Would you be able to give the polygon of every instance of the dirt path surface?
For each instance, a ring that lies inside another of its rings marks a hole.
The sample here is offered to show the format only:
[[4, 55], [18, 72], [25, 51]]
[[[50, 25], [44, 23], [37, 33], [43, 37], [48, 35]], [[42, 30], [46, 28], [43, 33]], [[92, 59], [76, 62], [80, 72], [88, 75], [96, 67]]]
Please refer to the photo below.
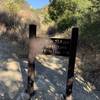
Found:
[[[20, 55], [20, 52], [23, 52], [19, 45], [14, 41], [11, 41], [0, 39], [0, 100], [27, 100], [27, 95], [25, 98], [25, 94], [21, 99], [20, 95], [22, 94], [26, 87], [27, 81], [26, 83], [27, 77], [27, 59], [21, 58], [17, 55]], [[61, 57], [47, 56], [41, 55], [36, 58], [36, 70], [35, 87], [36, 93], [32, 100], [63, 100], [62, 98], [62, 94], [66, 93], [65, 92], [66, 74], [67, 75], [66, 71], [67, 69], [67, 65], [68, 59]], [[88, 82], [87, 82], [80, 76], [76, 74], [75, 76], [75, 80], [73, 90], [73, 94], [74, 100], [100, 100], [100, 91], [92, 91], [92, 90]], [[79, 63], [76, 64], [76, 65], [77, 66]]]

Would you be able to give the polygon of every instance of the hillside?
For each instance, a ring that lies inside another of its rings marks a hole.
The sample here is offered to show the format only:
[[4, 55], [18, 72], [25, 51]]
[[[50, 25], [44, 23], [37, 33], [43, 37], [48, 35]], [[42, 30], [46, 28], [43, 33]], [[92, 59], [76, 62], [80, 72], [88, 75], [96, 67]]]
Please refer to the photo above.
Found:
[[3, 8], [1, 9], [0, 10], [0, 26], [1, 26], [0, 28], [2, 28], [1, 30], [1, 34], [6, 33], [6, 30], [8, 35], [9, 33], [12, 34], [16, 35], [17, 37], [24, 38], [26, 37], [28, 30], [29, 23], [30, 24], [38, 24], [36, 25], [40, 26], [40, 19], [38, 14], [40, 13], [29, 6], [31, 5], [28, 5], [28, 4], [24, 2], [25, 3], [21, 2], [23, 3], [15, 2], [12, 1], [14, 0], [9, 1], [11, 0], [8, 0], [4, 1], [0, 1], [1, 2], [0, 4], [0, 8]]

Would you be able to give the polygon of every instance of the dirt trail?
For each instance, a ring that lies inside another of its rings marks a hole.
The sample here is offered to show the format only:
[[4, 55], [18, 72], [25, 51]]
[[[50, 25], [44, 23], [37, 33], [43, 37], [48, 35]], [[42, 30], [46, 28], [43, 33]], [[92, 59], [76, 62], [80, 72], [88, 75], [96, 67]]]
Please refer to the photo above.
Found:
[[[0, 39], [0, 100], [18, 100], [19, 95], [23, 92], [26, 86], [27, 74], [27, 59], [21, 58], [18, 57], [20, 51], [21, 53], [21, 49], [20, 47], [15, 41], [11, 41]], [[35, 83], [36, 95], [31, 99], [34, 100], [63, 100], [61, 95], [65, 93], [65, 89], [66, 77], [67, 73], [66, 72], [68, 59], [61, 57], [47, 56], [41, 55], [37, 57], [36, 62], [36, 74]], [[100, 92], [98, 91], [92, 91], [88, 86], [86, 83], [87, 83], [83, 78], [77, 75], [76, 76], [73, 89], [73, 94], [74, 100], [100, 100]], [[23, 84], [24, 82], [24, 86]], [[21, 98], [20, 100], [22, 100]]]

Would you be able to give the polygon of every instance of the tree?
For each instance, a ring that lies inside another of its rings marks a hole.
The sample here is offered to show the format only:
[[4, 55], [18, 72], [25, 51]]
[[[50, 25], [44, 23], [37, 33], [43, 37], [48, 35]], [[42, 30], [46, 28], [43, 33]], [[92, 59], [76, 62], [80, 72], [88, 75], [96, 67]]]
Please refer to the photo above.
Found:
[[88, 44], [93, 48], [96, 49], [100, 49], [100, 27], [99, 29], [100, 23], [100, 1], [98, 0], [91, 0], [92, 5], [89, 7], [87, 12], [83, 14], [83, 19], [81, 20], [80, 29], [81, 41], [82, 39], [83, 43]]
[[76, 9], [76, 6], [74, 2], [71, 1], [73, 0], [53, 0], [50, 2], [49, 9], [49, 13], [51, 17], [52, 20], [57, 21], [58, 18], [59, 20], [59, 16], [60, 17], [64, 14], [68, 12], [68, 13], [71, 12], [69, 13], [74, 13]]
[[63, 31], [72, 26], [76, 24], [76, 19], [74, 15], [75, 15], [76, 10], [77, 6], [75, 2], [72, 1], [74, 0], [51, 0], [50, 3], [49, 8], [49, 12], [50, 18], [56, 22], [58, 31], [62, 32]]

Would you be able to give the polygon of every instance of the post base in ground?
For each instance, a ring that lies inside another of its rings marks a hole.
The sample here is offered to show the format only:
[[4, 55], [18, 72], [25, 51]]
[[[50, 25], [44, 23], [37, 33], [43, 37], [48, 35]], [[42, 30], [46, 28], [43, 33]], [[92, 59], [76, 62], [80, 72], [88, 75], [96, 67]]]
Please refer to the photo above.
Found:
[[62, 100], [73, 100], [73, 96], [71, 95], [67, 96], [63, 95], [63, 97], [64, 99]]
[[36, 91], [34, 91], [31, 93], [28, 92], [28, 90], [24, 91], [30, 96], [30, 99], [29, 100], [31, 100], [31, 98], [35, 95]]

